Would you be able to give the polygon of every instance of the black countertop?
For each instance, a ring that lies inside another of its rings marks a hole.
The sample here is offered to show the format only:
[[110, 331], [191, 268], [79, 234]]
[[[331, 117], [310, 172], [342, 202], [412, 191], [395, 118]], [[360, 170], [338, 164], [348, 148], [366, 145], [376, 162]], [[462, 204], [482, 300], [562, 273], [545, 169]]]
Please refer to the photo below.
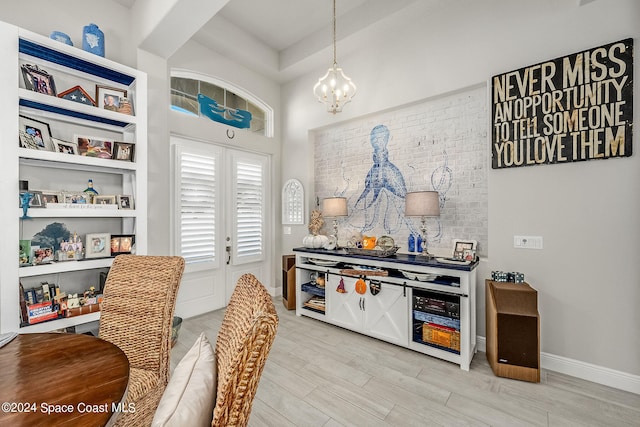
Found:
[[464, 271], [471, 271], [477, 267], [478, 261], [465, 265], [445, 263], [439, 261], [435, 258], [428, 259], [424, 256], [413, 254], [396, 254], [388, 257], [370, 256], [359, 254], [349, 254], [346, 249], [327, 250], [314, 248], [299, 247], [292, 250], [295, 252], [340, 256], [346, 258], [363, 259], [380, 262], [384, 261], [410, 265], [415, 265], [439, 268], [443, 268]]

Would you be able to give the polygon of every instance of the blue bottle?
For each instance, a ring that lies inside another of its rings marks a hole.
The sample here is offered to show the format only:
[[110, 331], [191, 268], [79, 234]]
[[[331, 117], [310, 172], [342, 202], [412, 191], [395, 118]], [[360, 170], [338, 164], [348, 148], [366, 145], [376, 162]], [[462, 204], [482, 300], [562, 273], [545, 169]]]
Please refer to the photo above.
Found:
[[415, 238], [413, 234], [410, 234], [408, 238], [408, 251], [410, 252], [414, 252], [415, 250]]
[[423, 242], [422, 237], [421, 235], [417, 235], [416, 242], [416, 252], [422, 253], [423, 251]]
[[105, 46], [104, 33], [99, 29], [97, 25], [91, 23], [83, 28], [82, 49], [86, 51], [97, 55], [103, 57], [105, 56]]

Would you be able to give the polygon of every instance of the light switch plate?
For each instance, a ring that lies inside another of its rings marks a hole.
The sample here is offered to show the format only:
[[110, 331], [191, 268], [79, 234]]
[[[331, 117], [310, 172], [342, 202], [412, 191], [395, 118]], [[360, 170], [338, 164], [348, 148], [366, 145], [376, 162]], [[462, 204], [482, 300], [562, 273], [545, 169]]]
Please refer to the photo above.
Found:
[[523, 249], [543, 249], [543, 236], [514, 236], [514, 248]]

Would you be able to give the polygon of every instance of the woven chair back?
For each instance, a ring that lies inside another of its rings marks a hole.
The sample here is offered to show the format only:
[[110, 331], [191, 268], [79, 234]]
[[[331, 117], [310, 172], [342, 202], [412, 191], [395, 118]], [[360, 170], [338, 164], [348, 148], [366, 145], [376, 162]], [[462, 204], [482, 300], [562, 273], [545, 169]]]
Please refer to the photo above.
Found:
[[246, 426], [250, 416], [252, 404], [264, 366], [278, 328], [278, 317], [271, 297], [264, 286], [252, 274], [245, 274], [239, 278], [226, 310], [216, 341], [217, 381], [217, 394], [213, 417], [212, 426]]
[[168, 382], [170, 343], [175, 302], [185, 263], [183, 257], [163, 256], [120, 255], [115, 258], [106, 280], [100, 320], [99, 337], [111, 342], [121, 348], [128, 358], [132, 368], [140, 368], [158, 372], [162, 382]]

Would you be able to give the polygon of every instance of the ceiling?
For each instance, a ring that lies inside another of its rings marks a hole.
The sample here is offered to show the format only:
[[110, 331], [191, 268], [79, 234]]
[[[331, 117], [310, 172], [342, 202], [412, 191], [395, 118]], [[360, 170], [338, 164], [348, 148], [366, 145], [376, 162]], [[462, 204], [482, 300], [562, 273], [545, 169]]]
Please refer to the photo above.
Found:
[[[328, 67], [332, 59], [332, 14], [333, 4], [331, 0], [229, 0], [223, 8], [195, 33], [192, 39], [232, 59], [281, 83], [288, 81], [314, 69]], [[362, 37], [393, 15], [417, 0], [336, 0], [337, 20], [338, 58], [355, 47], [349, 45], [348, 39]], [[113, 0], [131, 9], [136, 0]]]

